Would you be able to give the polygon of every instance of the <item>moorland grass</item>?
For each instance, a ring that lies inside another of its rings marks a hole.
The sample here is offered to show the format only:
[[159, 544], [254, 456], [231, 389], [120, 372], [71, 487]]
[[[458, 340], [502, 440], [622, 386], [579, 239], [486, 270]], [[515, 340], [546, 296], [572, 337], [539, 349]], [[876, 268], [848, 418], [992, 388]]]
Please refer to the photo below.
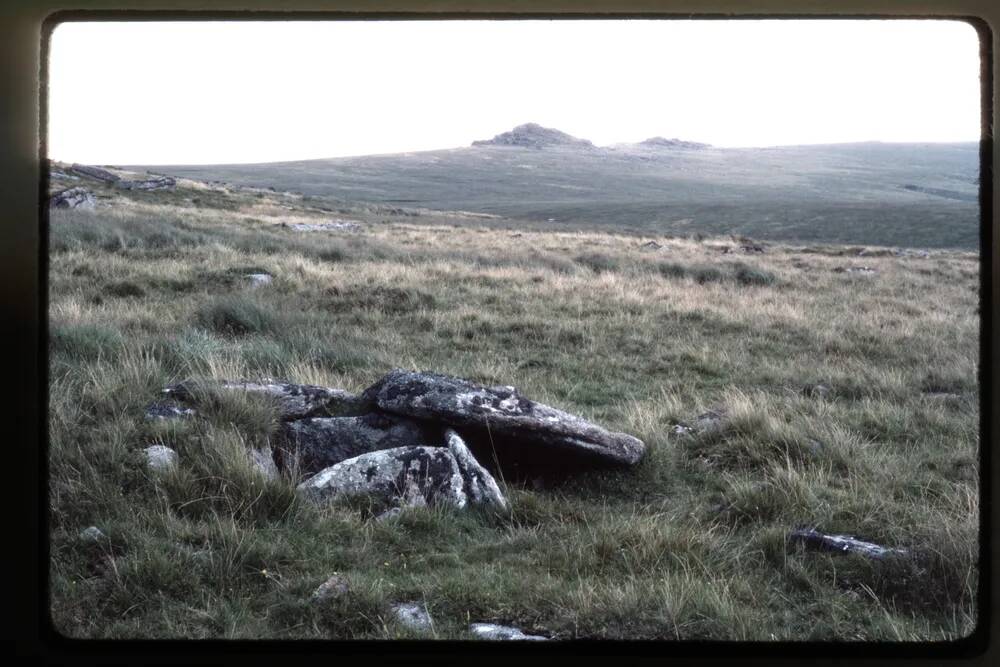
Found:
[[[49, 462], [51, 615], [57, 630], [72, 637], [397, 638], [413, 636], [388, 611], [393, 602], [423, 599], [435, 620], [432, 637], [468, 638], [468, 621], [495, 621], [560, 638], [947, 640], [969, 634], [976, 622], [978, 524], [977, 255], [954, 252], [929, 257], [845, 256], [776, 244], [753, 258], [721, 257], [709, 242], [662, 238], [663, 252], [643, 253], [635, 236], [566, 231], [512, 234], [509, 230], [431, 220], [358, 216], [365, 228], [359, 234], [301, 234], [273, 225], [284, 216], [311, 216], [285, 195], [212, 195], [184, 182], [170, 197], [120, 195], [97, 212], [54, 212], [51, 217]], [[269, 481], [248, 466], [248, 451], [269, 444], [276, 426], [273, 406], [238, 395], [204, 396], [194, 420], [146, 422], [143, 411], [166, 384], [191, 377], [276, 378], [361, 390], [395, 366], [455, 374], [488, 384], [514, 384], [527, 395], [644, 439], [650, 452], [636, 469], [595, 471], [537, 488], [528, 481], [498, 479], [512, 502], [506, 514], [419, 507], [381, 524], [362, 501], [313, 508], [294, 495], [295, 472]], [[897, 563], [873, 563], [854, 556], [806, 552], [785, 543], [788, 531], [801, 525], [848, 533], [920, 555]], [[161, 443], [178, 450], [180, 465], [166, 476], [145, 470], [141, 448]], [[671, 430], [712, 408], [726, 415], [719, 428], [685, 437]], [[350, 580], [350, 594], [320, 603], [310, 593], [335, 571]], [[272, 284], [254, 291], [239, 277], [258, 268], [276, 276]], [[872, 276], [837, 273], [834, 268], [862, 263], [880, 270]], [[77, 537], [86, 526], [98, 525], [107, 537], [92, 544]]]

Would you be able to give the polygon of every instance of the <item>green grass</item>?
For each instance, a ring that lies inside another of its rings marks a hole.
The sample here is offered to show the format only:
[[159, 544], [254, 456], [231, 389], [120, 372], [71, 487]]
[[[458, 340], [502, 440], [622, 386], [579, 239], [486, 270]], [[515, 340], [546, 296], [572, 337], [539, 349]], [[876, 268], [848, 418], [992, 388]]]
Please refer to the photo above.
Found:
[[[733, 259], [702, 242], [659, 237], [664, 253], [643, 253], [635, 236], [585, 232], [511, 232], [471, 218], [422, 219], [352, 208], [365, 229], [358, 234], [302, 234], [270, 225], [289, 216], [317, 216], [281, 194], [217, 193], [218, 207], [184, 182], [174, 193], [119, 194], [104, 210], [52, 214], [50, 268], [50, 400], [51, 614], [57, 630], [72, 637], [397, 638], [413, 636], [391, 618], [391, 603], [424, 599], [435, 621], [436, 638], [466, 638], [468, 622], [493, 621], [560, 638], [947, 640], [969, 634], [976, 622], [978, 530], [978, 256], [957, 251], [918, 258], [840, 256], [843, 247], [772, 245], [765, 255]], [[649, 456], [634, 470], [591, 471], [561, 482], [501, 481], [512, 504], [507, 514], [434, 508], [408, 510], [398, 520], [377, 524], [363, 501], [313, 508], [294, 495], [294, 475], [268, 481], [249, 466], [248, 451], [271, 443], [277, 425], [272, 405], [236, 394], [202, 395], [197, 418], [170, 423], [144, 421], [144, 409], [168, 383], [192, 377], [269, 377], [361, 390], [395, 366], [452, 373], [489, 384], [516, 384], [526, 395], [644, 439]], [[919, 553], [898, 565], [799, 550], [785, 544], [787, 531], [806, 524]], [[163, 443], [179, 452], [178, 470], [160, 477], [145, 470], [141, 449]], [[719, 429], [684, 437], [670, 430], [712, 408], [727, 415]], [[322, 603], [310, 601], [311, 592], [334, 572], [349, 579], [350, 594]], [[240, 276], [260, 269], [275, 275], [273, 284], [252, 291]], [[856, 263], [877, 267], [876, 277], [836, 273], [835, 268]], [[92, 524], [108, 539], [86, 544], [77, 534]], [[808, 390], [818, 383], [831, 388], [825, 397]], [[295, 212], [267, 206], [290, 201]]]
[[978, 249], [978, 143], [947, 144], [868, 143], [760, 148], [718, 148], [656, 151], [543, 149], [481, 146], [449, 150], [251, 165], [200, 165], [156, 167], [175, 175], [225, 180], [233, 183], [305, 192], [303, 203], [333, 211], [343, 207], [343, 200], [367, 200], [425, 209], [473, 211], [514, 219], [488, 223], [555, 231], [571, 231], [584, 228], [612, 233], [739, 235], [786, 242]]

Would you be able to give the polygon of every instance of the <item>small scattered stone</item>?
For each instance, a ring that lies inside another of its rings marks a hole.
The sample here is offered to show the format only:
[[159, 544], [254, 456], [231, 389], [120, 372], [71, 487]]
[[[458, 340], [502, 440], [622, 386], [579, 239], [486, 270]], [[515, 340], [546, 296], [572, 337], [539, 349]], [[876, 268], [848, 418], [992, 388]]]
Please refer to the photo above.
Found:
[[243, 276], [248, 279], [251, 288], [256, 288], [268, 285], [272, 282], [273, 278], [270, 274], [264, 273], [250, 273]]
[[213, 552], [209, 549], [199, 549], [191, 552], [191, 558], [199, 563], [210, 563], [213, 559]]
[[700, 432], [712, 431], [721, 427], [724, 415], [720, 411], [709, 410], [697, 417], [694, 424], [694, 429]]
[[834, 269], [835, 272], [842, 273], [853, 273], [863, 275], [873, 275], [879, 273], [876, 269], [866, 266], [853, 266], [851, 267], [838, 267]]
[[362, 225], [352, 221], [336, 220], [327, 222], [313, 223], [293, 223], [287, 226], [292, 229], [298, 231], [359, 231]]
[[757, 244], [745, 244], [741, 245], [741, 249], [744, 253], [749, 254], [762, 254], [766, 251], [763, 245]]
[[177, 466], [177, 452], [170, 448], [162, 445], [154, 445], [144, 449], [147, 459], [147, 465], [150, 470], [158, 473], [167, 472]]
[[806, 442], [806, 446], [809, 451], [811, 455], [816, 456], [820, 455], [825, 448], [824, 444], [820, 441], [812, 438], [808, 438]]
[[154, 403], [147, 408], [145, 415], [146, 419], [153, 420], [164, 420], [191, 417], [196, 413], [193, 409], [167, 403]]
[[379, 523], [385, 522], [399, 517], [403, 511], [401, 507], [393, 507], [377, 515], [374, 520]]
[[97, 542], [105, 539], [105, 535], [97, 526], [91, 526], [79, 532], [79, 537], [82, 541], [89, 542]]
[[512, 640], [548, 641], [547, 637], [536, 635], [529, 635], [524, 633], [520, 629], [510, 626], [506, 626], [489, 623], [474, 623], [469, 626], [470, 631], [480, 639], [500, 641], [508, 640]]
[[930, 252], [926, 250], [900, 249], [896, 249], [891, 252], [896, 257], [911, 257], [927, 258], [930, 256]]
[[894, 556], [906, 556], [909, 552], [905, 549], [883, 547], [877, 544], [860, 540], [852, 536], [846, 535], [826, 534], [811, 528], [792, 531], [789, 535], [789, 541], [801, 543], [808, 548], [845, 553], [856, 553], [874, 559], [879, 560]]
[[433, 630], [433, 621], [424, 604], [419, 602], [410, 602], [408, 603], [399, 603], [392, 606], [393, 613], [400, 624], [409, 629], [424, 632]]
[[350, 588], [349, 583], [344, 577], [334, 574], [325, 581], [312, 593], [311, 598], [315, 601], [320, 601], [339, 598], [349, 592]]
[[924, 396], [933, 400], [949, 400], [961, 398], [961, 395], [957, 393], [940, 391], [932, 391], [930, 392], [925, 392]]
[[809, 395], [814, 398], [827, 398], [831, 392], [831, 388], [823, 384], [816, 384], [808, 388]]

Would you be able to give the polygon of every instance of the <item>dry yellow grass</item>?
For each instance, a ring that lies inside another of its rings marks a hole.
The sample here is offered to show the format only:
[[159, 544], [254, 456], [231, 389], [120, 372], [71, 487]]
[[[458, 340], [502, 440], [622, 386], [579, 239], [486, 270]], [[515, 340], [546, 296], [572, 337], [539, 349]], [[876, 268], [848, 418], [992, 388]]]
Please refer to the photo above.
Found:
[[[53, 212], [50, 285], [51, 369], [52, 612], [58, 629], [73, 636], [399, 637], [386, 605], [416, 596], [429, 602], [439, 637], [466, 637], [465, 620], [505, 621], [557, 637], [942, 640], [966, 635], [975, 624], [978, 516], [978, 255], [938, 251], [930, 257], [859, 256], [844, 248], [770, 244], [763, 255], [744, 255], [731, 239], [654, 238], [665, 247], [649, 253], [639, 246], [653, 237], [532, 229], [461, 214], [402, 217], [358, 209], [334, 216], [361, 220], [359, 233], [297, 233], [276, 223], [325, 219], [291, 195], [222, 189], [183, 181], [173, 193], [117, 193], [95, 212]], [[274, 425], [266, 406], [229, 402], [187, 424], [144, 423], [142, 410], [164, 384], [193, 376], [226, 379], [268, 377], [361, 390], [395, 365], [517, 385], [528, 395], [645, 439], [650, 455], [636, 471], [596, 472], [540, 492], [507, 479], [513, 510], [507, 517], [418, 510], [396, 525], [374, 525], [356, 505], [323, 512], [298, 504], [289, 479], [267, 483], [247, 473], [241, 448], [267, 445]], [[849, 533], [926, 555], [900, 569], [786, 548], [784, 534], [801, 523]], [[154, 441], [179, 451], [181, 470], [159, 482], [144, 474], [138, 450]], [[334, 571], [347, 573], [354, 592], [343, 601], [320, 607], [307, 603], [310, 591]], [[726, 414], [721, 429], [683, 438], [671, 429], [711, 408]], [[75, 535], [92, 524], [109, 534], [109, 552], [81, 543]], [[275, 275], [272, 284], [252, 291], [241, 275], [260, 269]], [[836, 271], [857, 265], [877, 269], [873, 276]], [[190, 560], [198, 549], [217, 555], [207, 564]]]

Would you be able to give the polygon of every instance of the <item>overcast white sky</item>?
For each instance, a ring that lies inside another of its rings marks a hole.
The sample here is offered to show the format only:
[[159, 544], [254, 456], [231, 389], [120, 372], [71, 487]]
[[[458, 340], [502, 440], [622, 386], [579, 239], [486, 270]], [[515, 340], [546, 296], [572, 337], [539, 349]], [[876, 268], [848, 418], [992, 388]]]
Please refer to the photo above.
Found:
[[979, 139], [979, 39], [971, 26], [953, 21], [736, 21], [632, 20], [628, 21], [503, 21], [66, 23], [55, 28], [50, 46], [49, 156], [54, 159], [100, 164], [140, 164], [261, 162], [459, 147], [530, 121], [557, 128], [601, 145], [636, 141], [659, 135], [734, 147], [861, 141], [970, 141]]

